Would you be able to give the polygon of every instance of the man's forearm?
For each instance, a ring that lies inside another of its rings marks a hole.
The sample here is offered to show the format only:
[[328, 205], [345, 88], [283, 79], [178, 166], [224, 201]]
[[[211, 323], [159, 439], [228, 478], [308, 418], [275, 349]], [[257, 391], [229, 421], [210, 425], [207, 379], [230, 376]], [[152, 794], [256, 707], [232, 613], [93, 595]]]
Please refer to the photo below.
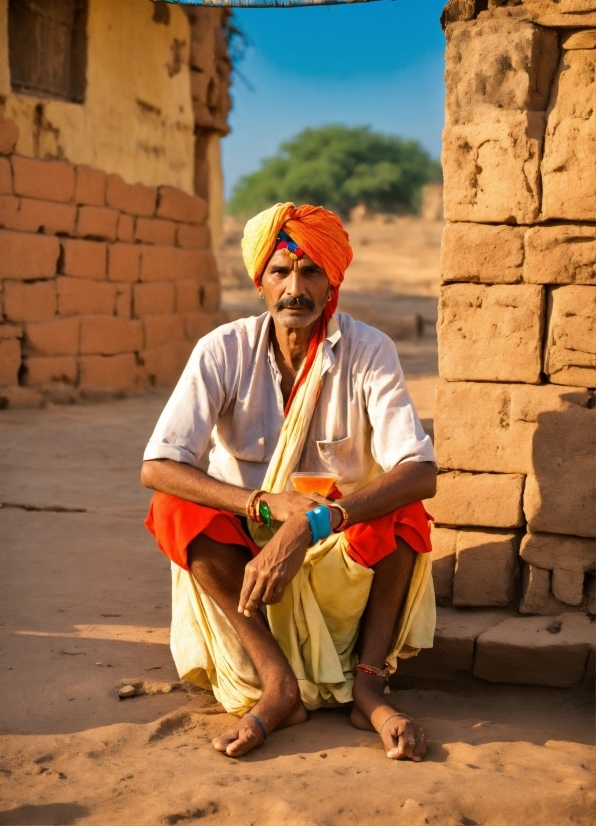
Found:
[[224, 483], [215, 479], [199, 469], [187, 464], [168, 459], [158, 459], [143, 462], [141, 474], [141, 482], [146, 487], [176, 496], [209, 507], [226, 510], [233, 513], [244, 515], [250, 492], [245, 489]]

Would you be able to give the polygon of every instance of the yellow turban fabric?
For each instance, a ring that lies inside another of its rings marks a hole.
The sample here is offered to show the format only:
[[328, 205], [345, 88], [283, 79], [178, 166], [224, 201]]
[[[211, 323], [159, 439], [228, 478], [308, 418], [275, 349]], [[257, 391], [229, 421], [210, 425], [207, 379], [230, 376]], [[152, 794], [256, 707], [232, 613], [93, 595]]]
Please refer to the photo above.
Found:
[[317, 264], [324, 270], [335, 292], [343, 280], [345, 272], [353, 257], [348, 235], [339, 218], [333, 213], [321, 207], [305, 205], [296, 208], [292, 202], [278, 204], [258, 214], [246, 224], [242, 245], [244, 261], [249, 274], [255, 283], [259, 284], [260, 278], [267, 263], [274, 251], [278, 235], [281, 229]]

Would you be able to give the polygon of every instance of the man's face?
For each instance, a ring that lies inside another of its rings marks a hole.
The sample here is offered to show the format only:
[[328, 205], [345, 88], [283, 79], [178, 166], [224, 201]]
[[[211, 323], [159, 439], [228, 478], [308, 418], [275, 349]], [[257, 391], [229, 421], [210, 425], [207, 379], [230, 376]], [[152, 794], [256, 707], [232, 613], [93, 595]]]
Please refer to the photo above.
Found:
[[308, 327], [320, 317], [330, 294], [330, 285], [324, 270], [306, 256], [296, 260], [292, 259], [283, 249], [274, 252], [265, 269], [261, 279], [260, 293], [265, 299], [267, 307], [276, 323], [286, 328], [301, 328]]

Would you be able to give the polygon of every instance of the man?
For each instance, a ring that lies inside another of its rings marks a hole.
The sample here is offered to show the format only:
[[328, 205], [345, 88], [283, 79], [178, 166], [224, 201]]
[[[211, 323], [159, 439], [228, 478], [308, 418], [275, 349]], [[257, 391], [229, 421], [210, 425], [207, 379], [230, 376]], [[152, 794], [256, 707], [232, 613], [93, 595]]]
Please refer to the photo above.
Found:
[[[238, 724], [212, 742], [217, 750], [237, 758], [262, 743], [273, 730], [306, 721], [307, 710], [353, 701], [351, 720], [355, 727], [379, 732], [388, 758], [421, 760], [427, 748], [421, 726], [385, 702], [383, 691], [388, 672], [395, 670], [397, 656], [409, 656], [432, 643], [434, 616], [428, 519], [420, 500], [434, 496], [436, 469], [431, 440], [425, 435], [408, 394], [393, 342], [385, 334], [336, 311], [339, 287], [353, 254], [340, 219], [321, 207], [276, 204], [247, 223], [243, 243], [244, 262], [268, 310], [263, 315], [226, 324], [200, 340], [146, 447], [141, 482], [156, 491], [146, 523], [173, 564], [172, 652], [181, 677], [213, 690], [226, 709], [240, 717]], [[294, 471], [326, 473], [338, 482], [327, 498], [290, 491], [289, 476]], [[207, 474], [197, 464], [212, 441]]]

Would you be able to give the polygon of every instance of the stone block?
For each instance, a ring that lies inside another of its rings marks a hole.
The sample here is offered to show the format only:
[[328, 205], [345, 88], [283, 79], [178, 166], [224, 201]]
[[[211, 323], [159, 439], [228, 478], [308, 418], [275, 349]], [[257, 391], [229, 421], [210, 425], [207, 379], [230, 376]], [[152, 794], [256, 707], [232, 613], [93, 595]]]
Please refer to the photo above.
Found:
[[77, 360], [75, 356], [55, 356], [53, 357], [30, 357], [25, 362], [26, 371], [25, 376], [25, 381], [28, 386], [38, 386], [53, 383], [60, 383], [75, 384], [77, 380], [78, 372]]
[[74, 199], [77, 204], [96, 206], [101, 207], [105, 205], [106, 181], [106, 173], [101, 170], [96, 169], [86, 166], [77, 166], [75, 172], [76, 176], [75, 183], [75, 192]]
[[581, 284], [592, 285], [596, 284], [596, 227], [587, 225], [559, 224], [560, 225], [532, 227], [525, 234], [525, 254], [523, 270], [524, 281], [528, 283], [553, 284]]
[[62, 267], [62, 274], [87, 279], [95, 279], [102, 280], [106, 278], [107, 260], [107, 247], [105, 243], [96, 241], [73, 239], [62, 239], [63, 258]]
[[116, 295], [115, 310], [116, 314], [119, 318], [130, 319], [132, 316], [132, 285], [129, 283], [115, 283], [116, 291]]
[[22, 338], [23, 334], [23, 329], [22, 325], [18, 324], [12, 324], [5, 321], [0, 326], [0, 340], [18, 338]]
[[185, 312], [195, 312], [202, 310], [202, 299], [204, 295], [204, 287], [201, 280], [197, 279], [180, 279], [175, 282], [176, 298], [176, 312], [184, 313]]
[[132, 389], [138, 387], [143, 382], [134, 353], [123, 353], [109, 356], [97, 355], [80, 356], [79, 361], [80, 378], [79, 383], [82, 389], [100, 389], [113, 390]]
[[583, 600], [584, 574], [581, 572], [562, 569], [554, 569], [552, 573], [551, 582], [551, 586], [554, 597], [561, 602], [573, 606], [579, 606]]
[[532, 533], [550, 533], [592, 537], [596, 535], [596, 475], [594, 471], [594, 457], [596, 453], [596, 409], [584, 407], [574, 403], [574, 399], [581, 399], [583, 394], [576, 387], [575, 394], [568, 388], [566, 394], [569, 400], [565, 410], [548, 410], [538, 416], [532, 447], [532, 471], [527, 475], [523, 506], [529, 529]]
[[441, 269], [443, 282], [468, 282], [492, 284], [518, 283], [522, 281], [522, 267], [524, 259], [524, 228], [478, 224], [466, 222], [447, 223], [443, 231], [441, 247]]
[[186, 338], [195, 343], [214, 329], [219, 324], [225, 323], [223, 319], [219, 319], [215, 314], [200, 311], [198, 312], [189, 312], [183, 314]]
[[77, 355], [79, 348], [80, 319], [57, 319], [45, 322], [27, 323], [26, 327], [25, 348], [25, 355], [55, 356], [60, 355]]
[[475, 676], [492, 682], [532, 684], [559, 687], [568, 687], [581, 682], [584, 676], [588, 658], [593, 647], [593, 626], [589, 618], [582, 613], [564, 613], [555, 621], [548, 617], [510, 618], [481, 634], [476, 641], [476, 653], [473, 672]]
[[38, 408], [44, 406], [44, 396], [37, 390], [20, 386], [12, 386], [10, 387], [3, 387], [0, 394], [0, 406], [3, 408]]
[[431, 526], [432, 561], [432, 569], [433, 583], [436, 597], [439, 602], [451, 602], [453, 589], [453, 579], [455, 564], [457, 531], [439, 527]]
[[89, 206], [80, 206], [78, 212], [76, 234], [80, 237], [112, 241], [116, 240], [117, 232], [117, 226], [120, 213], [116, 210], [107, 207]]
[[596, 5], [593, 0], [523, 0], [524, 10], [532, 20], [541, 25], [552, 27], [569, 27], [596, 26]]
[[0, 230], [0, 259], [2, 263], [2, 274], [4, 278], [23, 280], [34, 280], [51, 278], [55, 275], [60, 251], [60, 243], [56, 237], [30, 234]]
[[126, 320], [111, 316], [86, 316], [81, 321], [81, 331], [80, 354], [112, 355], [141, 350], [143, 345], [143, 335], [140, 320]]
[[8, 155], [13, 152], [19, 137], [19, 128], [15, 121], [5, 117], [3, 111], [0, 110], [0, 154], [4, 155]]
[[191, 249], [209, 249], [211, 242], [211, 236], [209, 227], [205, 224], [201, 225], [183, 224], [178, 225], [176, 240], [179, 247]]
[[539, 215], [540, 203], [540, 166], [546, 118], [542, 112], [497, 111], [479, 123], [448, 126], [444, 129], [442, 158], [445, 193], [444, 211], [448, 221], [468, 221], [484, 223], [528, 224], [534, 222]]
[[174, 246], [176, 242], [176, 236], [177, 224], [171, 221], [161, 219], [149, 218], [138, 218], [136, 221], [135, 236], [135, 240], [141, 242], [149, 244], [169, 246]]
[[112, 315], [115, 307], [116, 293], [116, 286], [110, 283], [62, 276], [57, 279], [58, 301], [58, 311], [61, 316], [76, 315], [89, 315], [93, 314]]
[[133, 312], [135, 317], [140, 318], [146, 315], [163, 314], [169, 314], [174, 312], [175, 298], [175, 286], [173, 282], [152, 282], [144, 284], [135, 284], [133, 287]]
[[439, 305], [438, 337], [439, 347], [439, 375], [450, 382], [460, 380], [540, 383], [542, 355], [542, 329], [544, 313], [544, 289], [537, 285], [496, 285], [454, 284], [442, 287]]
[[559, 48], [557, 32], [536, 27], [530, 23], [509, 18], [489, 19], [469, 23], [456, 23], [448, 27], [445, 63], [446, 99], [446, 123], [466, 123], [479, 122], [496, 110], [524, 112], [528, 110], [537, 111], [546, 109], [552, 80], [559, 61]]
[[144, 344], [145, 349], [152, 349], [171, 342], [184, 339], [184, 322], [182, 316], [177, 314], [172, 314], [168, 315], [161, 315], [147, 316], [143, 318]]
[[566, 570], [583, 574], [587, 572], [596, 570], [596, 543], [593, 539], [551, 534], [535, 534], [529, 533], [524, 536], [520, 549], [520, 555], [525, 562], [543, 569], [557, 570]]
[[565, 610], [561, 603], [555, 599], [550, 590], [551, 572], [535, 566], [522, 564], [522, 598], [519, 608], [520, 613], [525, 614], [550, 615], [558, 614]]
[[155, 348], [144, 350], [139, 354], [151, 386], [174, 386], [178, 380], [192, 351], [192, 345], [185, 341], [176, 341]]
[[6, 197], [0, 198], [0, 223], [5, 227], [23, 232], [53, 234], [61, 233], [70, 235], [74, 230], [76, 215], [76, 206], [69, 204], [55, 203], [24, 198]]
[[561, 45], [564, 50], [587, 49], [596, 49], [596, 28], [591, 29], [585, 29], [576, 31], [572, 31], [562, 35], [561, 40]]
[[481, 531], [461, 530], [457, 534], [456, 549], [456, 559], [453, 586], [453, 605], [474, 607], [491, 606], [507, 606], [514, 600], [519, 573], [517, 558], [518, 538], [516, 534], [490, 530]]
[[547, 115], [547, 124], [544, 143], [544, 157], [542, 163], [542, 219], [558, 219], [596, 221], [596, 106], [596, 49], [565, 51], [553, 87]]
[[74, 199], [75, 183], [75, 171], [72, 165], [64, 161], [48, 161], [14, 155], [11, 159], [13, 174], [13, 190], [16, 195], [37, 199], [66, 203], [70, 202]]
[[20, 341], [16, 338], [0, 339], [0, 386], [5, 385], [14, 385], [18, 384], [18, 374], [21, 364], [21, 348]]
[[[10, 162], [7, 158], [0, 157], [0, 195], [12, 195], [12, 174]], [[184, 244], [180, 245], [184, 247]]]
[[596, 387], [596, 286], [573, 286], [558, 287], [550, 291], [549, 298], [544, 370], [552, 383], [585, 387]]
[[[212, 279], [204, 283], [201, 293], [201, 305], [204, 310], [208, 312], [216, 312], [220, 309], [221, 293], [219, 279]], [[416, 327], [416, 333], [412, 338], [417, 338], [418, 332], [419, 316], [413, 315]]]
[[42, 321], [52, 318], [56, 312], [56, 286], [54, 280], [50, 281], [40, 281], [32, 283], [24, 283], [13, 281], [5, 281], [4, 286], [4, 314], [8, 320], [17, 322], [34, 321]]
[[118, 240], [127, 243], [134, 243], [135, 223], [135, 218], [122, 212], [119, 217], [117, 232], [117, 236]]
[[206, 221], [208, 212], [207, 202], [203, 199], [196, 195], [190, 195], [179, 189], [169, 186], [161, 186], [159, 190], [159, 197], [156, 217], [193, 224], [201, 224]]
[[175, 280], [189, 278], [201, 278], [205, 281], [217, 276], [217, 266], [213, 255], [210, 251], [182, 249], [173, 247], [143, 246], [141, 257], [141, 281], [154, 281]]
[[138, 280], [140, 276], [140, 270], [141, 250], [137, 245], [131, 244], [118, 243], [108, 246], [108, 279], [115, 281], [123, 281], [134, 282]]
[[[461, 470], [498, 473], [547, 474], [565, 484], [576, 471], [589, 474], [586, 448], [576, 443], [586, 435], [573, 433], [580, 419], [584, 428], [589, 424], [583, 419], [589, 414], [590, 392], [571, 387], [552, 385], [497, 384], [472, 382], [440, 382], [436, 390], [435, 447], [440, 467], [444, 470]], [[557, 457], [558, 471], [543, 458], [548, 451]], [[565, 455], [567, 446], [574, 449]]]
[[525, 478], [520, 474], [472, 473], [453, 471], [439, 474], [437, 481], [437, 493], [429, 505], [436, 523], [445, 525], [502, 528], [520, 528], [525, 522], [522, 507], [522, 498]]
[[157, 192], [156, 187], [149, 187], [139, 183], [135, 184], [126, 183], [119, 175], [113, 174], [107, 176], [106, 197], [106, 202], [108, 206], [131, 215], [151, 217], [155, 211]]

